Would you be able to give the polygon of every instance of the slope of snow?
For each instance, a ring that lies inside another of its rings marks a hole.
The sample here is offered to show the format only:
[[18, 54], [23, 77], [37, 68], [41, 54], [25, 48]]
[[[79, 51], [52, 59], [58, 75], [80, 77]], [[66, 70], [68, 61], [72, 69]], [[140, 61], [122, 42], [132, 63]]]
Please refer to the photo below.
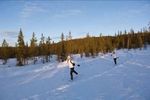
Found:
[[81, 66], [74, 69], [80, 74], [78, 75], [74, 75], [74, 79], [72, 82], [70, 79], [69, 69], [67, 66], [66, 62], [59, 63], [55, 61], [49, 63], [43, 64], [38, 63], [34, 65], [33, 64], [27, 65], [24, 67], [15, 67], [15, 60], [11, 59], [7, 65], [0, 65], [0, 100], [150, 100], [150, 48], [146, 50], [129, 50], [131, 51], [124, 50], [120, 50], [116, 52], [119, 57], [117, 66], [116, 64], [115, 66], [112, 58], [109, 53], [102, 56], [99, 56], [95, 58], [80, 58], [79, 55], [74, 55], [74, 58], [77, 63]]

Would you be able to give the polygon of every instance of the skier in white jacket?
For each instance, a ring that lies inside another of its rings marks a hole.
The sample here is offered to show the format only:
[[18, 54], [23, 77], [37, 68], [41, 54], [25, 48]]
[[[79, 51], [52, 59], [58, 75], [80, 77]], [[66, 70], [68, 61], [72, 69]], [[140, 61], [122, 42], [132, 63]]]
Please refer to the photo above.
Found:
[[[74, 69], [75, 64], [71, 57], [69, 55], [67, 58], [67, 62], [70, 69], [70, 72], [71, 80], [73, 80], [73, 74], [74, 72], [77, 76], [78, 74]], [[79, 66], [79, 65], [78, 64], [78, 66]]]
[[117, 58], [118, 58], [115, 52], [113, 52], [111, 56], [113, 57], [115, 65], [117, 64]]

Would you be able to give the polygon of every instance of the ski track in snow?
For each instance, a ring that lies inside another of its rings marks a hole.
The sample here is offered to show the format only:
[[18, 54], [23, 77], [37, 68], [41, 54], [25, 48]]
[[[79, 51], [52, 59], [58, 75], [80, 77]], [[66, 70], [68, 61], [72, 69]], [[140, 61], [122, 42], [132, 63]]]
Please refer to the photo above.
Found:
[[[41, 79], [50, 78], [54, 76], [59, 70], [60, 64], [48, 64], [50, 65], [46, 65], [39, 69], [34, 70], [31, 74], [30, 72], [31, 76], [30, 74], [31, 77], [25, 80], [26, 81], [19, 82], [19, 86], [20, 85], [28, 83], [37, 78]], [[43, 75], [42, 74], [46, 73], [44, 72], [48, 72], [48, 74], [48, 75], [41, 76]], [[50, 70], [51, 72], [50, 74], [49, 72]], [[52, 67], [50, 66], [53, 65]]]
[[[149, 65], [145, 65], [135, 62], [130, 61], [133, 59], [133, 54], [131, 53], [127, 53], [127, 55], [129, 59], [125, 61], [124, 62], [119, 64], [114, 67], [113, 65], [112, 68], [106, 71], [105, 71], [102, 73], [94, 75], [86, 79], [79, 80], [76, 82], [71, 83], [67, 84], [69, 83], [62, 85], [56, 89], [52, 91], [55, 92], [53, 91], [58, 92], [63, 92], [68, 88], [73, 86], [74, 85], [82, 83], [80, 82], [85, 82], [93, 80], [91, 79], [99, 78], [110, 73], [112, 71], [118, 69], [116, 68], [126, 67], [122, 65], [127, 64], [134, 64], [138, 66], [143, 67], [150, 68], [150, 66]], [[135, 98], [139, 96], [134, 95], [133, 91], [129, 88], [127, 90], [127, 94], [123, 94], [126, 95], [130, 94], [129, 98]], [[92, 61], [94, 61], [92, 60], [89, 60], [81, 63], [88, 63]], [[111, 61], [112, 63], [112, 60], [111, 59], [103, 58], [102, 59], [108, 60], [106, 61]], [[100, 58], [98, 57], [95, 59], [94, 60], [95, 60]]]
[[[76, 82], [70, 83], [72, 82], [65, 84], [61, 85], [58, 87], [50, 91], [47, 91], [46, 94], [52, 95], [56, 95], [57, 96], [61, 94], [61, 93], [66, 91], [67, 89], [68, 88], [73, 86], [74, 85], [81, 84], [79, 83], [90, 81], [93, 79], [102, 77], [103, 76], [110, 73], [112, 71], [118, 68], [123, 67], [124, 67], [123, 64], [130, 62], [131, 59], [133, 58], [131, 53], [126, 53], [129, 55], [127, 55], [130, 59], [125, 61], [125, 62], [119, 64], [114, 67], [113, 65], [109, 70], [102, 72], [104, 73], [97, 74], [86, 79], [79, 80]], [[84, 61], [81, 63], [80, 64], [92, 62], [92, 61], [100, 59], [100, 58], [108, 61], [112, 62], [112, 59], [105, 58], [101, 57], [99, 58], [98, 56], [97, 58], [91, 59]], [[36, 95], [32, 96], [29, 98], [34, 98], [38, 96]], [[46, 93], [42, 93], [42, 94], [37, 95], [40, 96]], [[36, 99], [35, 99], [33, 100], [38, 100]]]
[[[61, 86], [56, 89], [56, 90], [60, 91], [58, 90], [62, 90], [70, 87], [73, 85], [74, 85], [78, 84], [82, 82], [90, 81], [95, 78], [99, 78], [105, 75], [106, 74], [108, 74], [112, 71], [118, 68], [123, 67], [124, 67], [123, 64], [127, 63], [133, 58], [131, 53], [127, 53], [129, 54], [128, 57], [129, 58], [131, 59], [125, 61], [125, 62], [118, 65], [114, 67], [113, 65], [112, 68], [106, 71], [105, 71], [102, 73], [89, 77], [90, 78], [80, 80], [76, 82], [70, 84], [66, 84]], [[103, 58], [104, 59], [108, 61], [111, 61], [112, 63], [112, 60]], [[93, 60], [89, 60], [85, 62], [82, 63], [86, 63], [90, 61], [94, 61]], [[62, 87], [65, 87], [61, 89], [58, 89]], [[95, 58], [98, 59], [99, 59], [99, 57]], [[95, 59], [94, 58], [94, 60], [95, 60]]]
[[131, 64], [136, 65], [140, 67], [144, 67], [150, 69], [150, 65], [147, 65], [141, 64], [137, 62], [135, 62], [129, 61], [128, 64]]
[[[64, 81], [57, 85], [53, 88], [51, 90], [47, 90], [43, 92], [39, 93], [32, 94], [31, 96], [20, 99], [23, 100], [40, 100], [46, 95], [45, 99], [43, 100], [49, 100], [49, 97], [55, 97], [55, 96], [59, 98], [59, 97], [66, 98], [62, 96], [61, 97], [62, 93], [65, 93], [69, 88], [79, 84], [88, 82], [98, 78], [98, 79], [103, 77], [107, 75], [111, 75], [111, 73], [117, 69], [124, 68], [126, 68], [125, 64], [132, 65], [130, 66], [134, 65], [137, 67], [145, 68], [150, 69], [150, 65], [144, 64], [139, 63], [141, 62], [136, 62], [134, 59], [134, 54], [136, 54], [138, 53], [128, 52], [124, 52], [121, 54], [126, 55], [123, 59], [120, 57], [118, 62], [119, 62], [117, 66], [112, 65], [105, 71], [99, 73], [93, 74], [91, 75], [93, 76], [86, 77], [84, 80], [82, 77], [78, 80], [79, 79], [73, 81]], [[64, 63], [56, 63], [58, 64], [53, 63], [51, 64], [45, 65], [37, 69], [35, 69], [31, 71], [23, 72], [22, 74], [22, 71], [18, 72], [12, 74], [12, 76], [6, 76], [11, 78], [12, 77], [28, 75], [30, 77], [24, 77], [26, 78], [17, 82], [18, 85], [22, 85], [27, 84], [33, 82], [33, 81], [39, 79], [37, 80], [49, 79], [53, 77], [58, 74], [61, 70], [61, 69], [65, 69], [66, 66], [67, 68], [66, 62], [62, 62]], [[79, 64], [89, 64], [88, 68], [89, 67], [90, 68], [92, 64], [91, 63], [91, 62], [96, 61], [103, 60], [107, 61], [111, 63], [112, 62], [113, 64], [113, 62], [112, 58], [109, 58], [109, 54], [103, 56], [94, 58], [83, 59], [83, 61], [79, 61]], [[123, 90], [123, 94], [119, 94], [124, 97], [128, 96], [126, 97], [129, 97], [125, 99], [130, 100], [137, 98], [136, 100], [139, 100], [140, 96], [137, 94], [136, 94], [135, 90], [133, 90], [129, 87]], [[93, 100], [104, 100], [104, 98], [105, 94], [101, 94], [95, 99]], [[84, 99], [79, 97], [74, 100], [82, 100]], [[143, 56], [146, 54], [138, 54], [139, 56]], [[64, 99], [58, 99], [61, 100], [66, 100]], [[76, 77], [80, 77], [80, 75]], [[0, 78], [4, 78], [2, 77], [4, 76], [0, 77]], [[124, 59], [125, 61], [122, 60]], [[66, 76], [65, 79], [66, 80]]]

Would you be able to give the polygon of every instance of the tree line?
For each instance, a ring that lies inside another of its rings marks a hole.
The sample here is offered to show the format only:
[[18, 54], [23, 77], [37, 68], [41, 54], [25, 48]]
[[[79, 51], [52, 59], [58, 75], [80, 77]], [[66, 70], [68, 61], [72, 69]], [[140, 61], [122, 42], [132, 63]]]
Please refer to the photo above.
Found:
[[68, 34], [66, 39], [64, 33], [62, 33], [60, 37], [60, 41], [56, 43], [52, 41], [50, 37], [45, 37], [42, 33], [41, 36], [39, 43], [34, 32], [32, 33], [32, 37], [29, 44], [26, 42], [25, 44], [24, 37], [22, 30], [20, 29], [16, 45], [13, 47], [9, 46], [8, 42], [4, 39], [1, 47], [0, 48], [0, 59], [4, 60], [3, 61], [3, 64], [6, 64], [8, 59], [11, 58], [16, 58], [17, 62], [16, 65], [21, 66], [28, 64], [29, 59], [30, 60], [33, 60], [34, 65], [39, 57], [40, 58], [42, 63], [48, 62], [52, 61], [51, 60], [52, 55], [57, 55], [57, 60], [60, 61], [64, 61], [69, 54], [80, 54], [81, 57], [85, 56], [86, 57], [90, 57], [90, 56], [94, 57], [99, 55], [99, 53], [106, 53], [111, 52], [115, 49], [135, 49], [140, 48], [138, 49], [146, 48], [150, 43], [150, 27], [148, 28], [144, 28], [141, 30], [137, 32], [135, 32], [132, 28], [128, 33], [125, 29], [125, 31], [117, 31], [119, 32], [114, 35], [116, 36], [103, 36], [101, 33], [98, 37], [92, 36], [88, 33], [87, 34], [84, 38], [74, 39], [72, 39], [72, 36], [70, 31]]

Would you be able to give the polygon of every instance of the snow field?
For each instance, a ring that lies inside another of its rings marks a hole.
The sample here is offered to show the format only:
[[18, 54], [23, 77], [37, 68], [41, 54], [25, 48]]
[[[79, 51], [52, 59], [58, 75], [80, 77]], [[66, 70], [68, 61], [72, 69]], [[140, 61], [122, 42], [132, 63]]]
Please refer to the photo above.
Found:
[[114, 63], [110, 53], [93, 58], [89, 57], [89, 58], [82, 57], [81, 59], [79, 55], [73, 55], [74, 60], [81, 66], [74, 69], [80, 74], [78, 75], [74, 75], [74, 79], [72, 82], [70, 79], [69, 69], [66, 62], [59, 63], [54, 60], [52, 62], [44, 64], [38, 63], [34, 65], [33, 64], [27, 65], [24, 67], [15, 67], [15, 60], [11, 59], [7, 65], [0, 65], [0, 100], [150, 100], [150, 60], [150, 47], [146, 50], [129, 50], [131, 51], [124, 50], [120, 50], [116, 52], [119, 57], [117, 66]]

